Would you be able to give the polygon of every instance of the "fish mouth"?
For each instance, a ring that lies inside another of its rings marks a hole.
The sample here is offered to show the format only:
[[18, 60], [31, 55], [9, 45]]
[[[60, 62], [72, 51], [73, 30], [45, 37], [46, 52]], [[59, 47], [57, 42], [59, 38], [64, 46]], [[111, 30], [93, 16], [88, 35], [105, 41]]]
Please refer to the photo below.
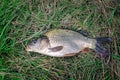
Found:
[[28, 45], [26, 48], [26, 51], [32, 51], [30, 47]]

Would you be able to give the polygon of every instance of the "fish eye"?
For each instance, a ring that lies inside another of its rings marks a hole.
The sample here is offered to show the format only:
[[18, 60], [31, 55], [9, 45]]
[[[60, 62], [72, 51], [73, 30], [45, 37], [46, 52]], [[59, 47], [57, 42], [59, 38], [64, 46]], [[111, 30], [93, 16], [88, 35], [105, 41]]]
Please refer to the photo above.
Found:
[[33, 40], [33, 41], [34, 45], [37, 41], [37, 39]]

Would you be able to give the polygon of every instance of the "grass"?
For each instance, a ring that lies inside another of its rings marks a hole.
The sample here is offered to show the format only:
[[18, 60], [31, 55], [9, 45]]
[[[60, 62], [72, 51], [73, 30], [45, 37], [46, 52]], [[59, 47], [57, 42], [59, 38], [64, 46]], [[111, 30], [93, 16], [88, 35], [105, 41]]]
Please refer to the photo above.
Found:
[[[119, 0], [103, 0], [105, 1], [99, 0], [46, 0], [48, 1], [40, 0], [1, 0], [0, 3], [0, 80], [67, 80], [119, 80], [120, 78], [120, 36], [119, 38], [120, 32], [119, 33], [120, 27], [120, 12], [119, 7], [120, 9], [120, 4]], [[103, 36], [108, 36], [113, 38], [113, 42], [109, 44], [106, 46], [110, 52], [110, 58], [106, 60], [101, 59], [95, 57], [94, 52], [90, 52], [86, 54], [80, 54], [76, 56], [68, 58], [57, 58], [41, 55], [33, 52], [29, 53], [25, 51], [25, 47], [32, 39], [37, 38], [42, 34], [43, 34], [50, 29], [54, 29], [57, 28], [68, 28], [74, 30], [76, 30], [81, 29], [87, 31], [89, 33], [90, 37]]]

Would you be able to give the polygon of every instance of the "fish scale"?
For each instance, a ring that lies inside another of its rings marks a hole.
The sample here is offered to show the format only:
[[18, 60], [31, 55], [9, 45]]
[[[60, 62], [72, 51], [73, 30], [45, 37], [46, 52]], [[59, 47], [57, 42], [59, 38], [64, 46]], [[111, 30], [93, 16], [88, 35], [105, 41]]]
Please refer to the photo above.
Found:
[[78, 33], [73, 31], [65, 30], [57, 29], [59, 30], [53, 30], [45, 34], [47, 36], [48, 36], [50, 43], [51, 47], [54, 47], [64, 45], [64, 49], [60, 51], [59, 50], [59, 54], [64, 54], [64, 53], [68, 54], [77, 53], [85, 48], [86, 47], [84, 46], [89, 47], [91, 46], [88, 44], [91, 44], [86, 42], [90, 42], [87, 40], [89, 39], [85, 37]]
[[[84, 45], [91, 44], [92, 42], [96, 42], [92, 39], [89, 40], [89, 38], [85, 37], [78, 33], [73, 31], [70, 31], [70, 30], [62, 30], [62, 29], [58, 29], [58, 30], [52, 30], [44, 35], [48, 36], [49, 39], [50, 39], [51, 42], [49, 43], [54, 44], [55, 47], [55, 44], [59, 44], [60, 41], [60, 44], [63, 43], [67, 42], [68, 43], [68, 42], [71, 43], [71, 42], [74, 42], [75, 44], [79, 44], [80, 47], [81, 45], [84, 46]], [[87, 47], [91, 47], [91, 46], [87, 46]], [[56, 43], [56, 41], [58, 42]], [[52, 39], [54, 39], [52, 40]], [[52, 41], [54, 41], [52, 42]], [[70, 41], [72, 41], [70, 42]]]

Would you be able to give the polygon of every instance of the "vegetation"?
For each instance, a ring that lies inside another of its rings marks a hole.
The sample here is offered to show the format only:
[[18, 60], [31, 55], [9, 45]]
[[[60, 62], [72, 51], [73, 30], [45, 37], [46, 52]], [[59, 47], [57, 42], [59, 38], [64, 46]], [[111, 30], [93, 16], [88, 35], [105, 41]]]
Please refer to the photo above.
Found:
[[[120, 36], [119, 38], [120, 32], [120, 1], [118, 0], [0, 0], [0, 80], [119, 80], [120, 78]], [[110, 52], [110, 57], [107, 59], [103, 59], [96, 57], [95, 56], [95, 52], [91, 51], [89, 53], [85, 54], [80, 54], [73, 57], [65, 58], [57, 58], [41, 55], [37, 53], [31, 52], [26, 52], [25, 48], [26, 46], [32, 39], [37, 38], [48, 30], [50, 29], [54, 29], [55, 28], [68, 28], [74, 30], [80, 30], [80, 29], [84, 30], [89, 33], [90, 37], [93, 37], [108, 36], [113, 38], [113, 42], [105, 46]]]

